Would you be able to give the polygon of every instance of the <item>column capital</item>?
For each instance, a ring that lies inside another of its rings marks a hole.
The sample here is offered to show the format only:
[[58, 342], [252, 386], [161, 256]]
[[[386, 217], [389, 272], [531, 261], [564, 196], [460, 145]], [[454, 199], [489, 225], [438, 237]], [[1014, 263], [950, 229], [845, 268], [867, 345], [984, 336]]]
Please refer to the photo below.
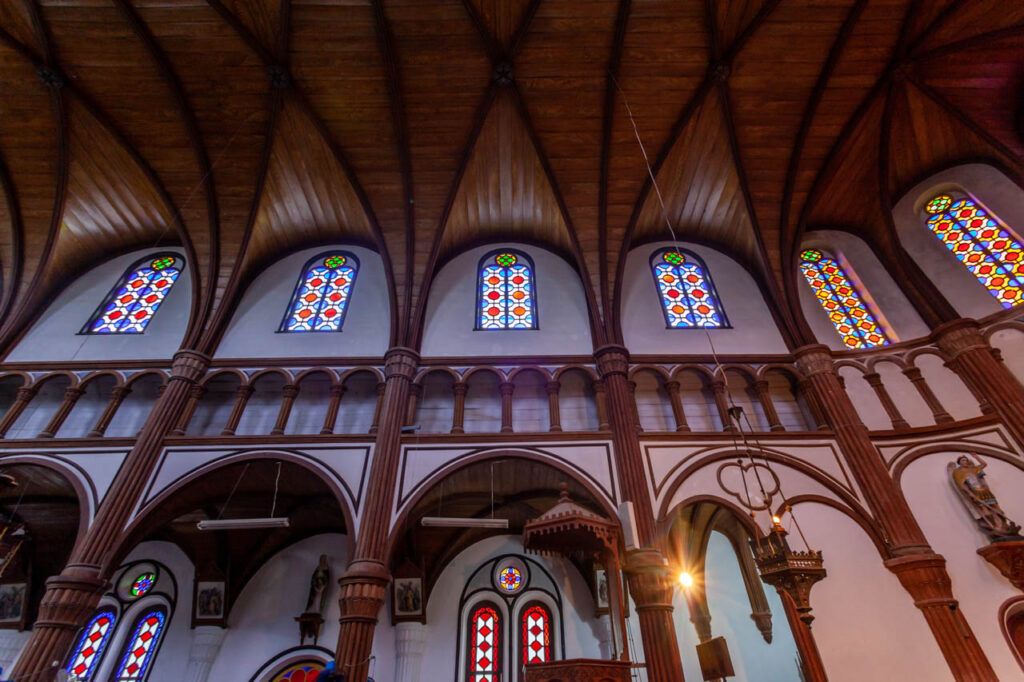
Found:
[[46, 579], [46, 590], [41, 601], [35, 627], [44, 626], [73, 631], [77, 631], [88, 618], [95, 608], [95, 604], [109, 586], [108, 581], [100, 577], [97, 571], [91, 569], [67, 567], [61, 574]]
[[456, 381], [453, 385], [453, 390], [456, 395], [460, 395], [465, 396], [467, 392], [469, 387], [467, 382], [463, 381]]
[[507, 395], [511, 396], [514, 392], [515, 388], [515, 384], [511, 382], [505, 382], [501, 383], [499, 387], [501, 395], [503, 396]]
[[671, 381], [666, 381], [663, 385], [664, 390], [668, 393], [674, 393], [680, 391], [680, 382], [675, 380], [669, 380]]
[[800, 347], [794, 351], [795, 363], [797, 367], [805, 377], [826, 372], [834, 372], [831, 348], [822, 344], [814, 344]]
[[347, 571], [339, 577], [341, 618], [342, 622], [358, 621], [376, 624], [379, 610], [387, 595], [387, 587], [391, 578], [384, 565], [380, 562], [367, 560], [357, 560], [350, 565]]
[[174, 355], [172, 364], [171, 379], [179, 378], [194, 383], [206, 372], [210, 364], [211, 360], [210, 356], [193, 350], [180, 350]]
[[546, 383], [545, 388], [548, 395], [557, 395], [560, 389], [561, 385], [559, 381], [553, 380]]
[[69, 387], [65, 390], [64, 397], [65, 399], [74, 400], [82, 396], [85, 392], [85, 390], [79, 387]]
[[598, 371], [602, 378], [612, 374], [617, 374], [628, 375], [629, 352], [624, 346], [613, 344], [609, 344], [600, 347], [594, 351], [594, 356], [596, 360]]
[[292, 384], [288, 384], [283, 387], [283, 395], [285, 398], [289, 398], [293, 399], [297, 397], [300, 390], [298, 385]]
[[236, 391], [236, 396], [248, 398], [253, 394], [255, 390], [253, 386], [249, 384], [245, 384], [238, 387]]
[[920, 608], [945, 605], [950, 606], [956, 605], [957, 601], [952, 597], [951, 580], [945, 569], [946, 561], [942, 555], [931, 553], [917, 553], [889, 559], [884, 562], [886, 567], [897, 576], [901, 584], [913, 598], [916, 606]]
[[17, 390], [17, 399], [23, 401], [27, 402], [32, 400], [38, 392], [38, 388], [34, 387], [22, 387]]
[[947, 322], [935, 328], [931, 333], [931, 337], [938, 347], [944, 353], [952, 360], [965, 351], [981, 349], [989, 351], [990, 347], [984, 338], [977, 321], [968, 317]]
[[132, 389], [128, 386], [117, 386], [112, 389], [111, 396], [114, 399], [122, 399], [132, 393]]
[[627, 574], [631, 595], [635, 602], [637, 611], [654, 610], [672, 610], [672, 600], [674, 585], [673, 577], [662, 553], [654, 548], [627, 551], [623, 568]]
[[389, 348], [385, 355], [385, 377], [390, 378], [394, 376], [401, 377], [410, 380], [414, 377], [420, 361], [420, 356], [414, 349], [400, 346]]

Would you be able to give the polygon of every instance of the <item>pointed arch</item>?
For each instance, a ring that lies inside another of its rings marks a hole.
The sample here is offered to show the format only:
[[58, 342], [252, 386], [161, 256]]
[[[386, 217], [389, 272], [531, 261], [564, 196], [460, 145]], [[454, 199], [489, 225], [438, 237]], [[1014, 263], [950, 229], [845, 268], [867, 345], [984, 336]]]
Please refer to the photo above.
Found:
[[110, 682], [145, 682], [152, 663], [159, 649], [169, 616], [167, 608], [161, 604], [143, 612], [133, 625], [131, 637], [126, 641], [116, 673], [112, 676]]
[[1005, 308], [1011, 308], [1024, 300], [1024, 249], [1019, 238], [997, 220], [983, 207], [971, 198], [942, 193], [931, 198], [924, 206], [929, 229], [957, 258], [964, 266], [999, 302]]
[[888, 345], [890, 341], [865, 302], [864, 297], [836, 259], [816, 249], [807, 249], [800, 254], [800, 269], [822, 307], [847, 348], [860, 349]]
[[729, 326], [706, 265], [695, 253], [683, 249], [665, 248], [652, 253], [650, 263], [667, 328], [725, 328]]
[[104, 606], [97, 611], [82, 631], [77, 643], [70, 656], [65, 669], [70, 680], [74, 682], [91, 682], [102, 660], [107, 646], [115, 629], [117, 618], [115, 609], [110, 606]]
[[534, 263], [526, 254], [515, 250], [499, 249], [486, 254], [481, 260], [478, 267], [477, 330], [505, 330], [538, 329], [538, 321]]
[[142, 334], [183, 270], [186, 262], [179, 255], [169, 252], [150, 255], [133, 263], [109, 292], [82, 330], [82, 334]]
[[355, 255], [346, 251], [327, 251], [319, 254], [307, 261], [302, 270], [287, 312], [280, 328], [281, 332], [330, 332], [341, 331], [359, 267], [359, 262]]

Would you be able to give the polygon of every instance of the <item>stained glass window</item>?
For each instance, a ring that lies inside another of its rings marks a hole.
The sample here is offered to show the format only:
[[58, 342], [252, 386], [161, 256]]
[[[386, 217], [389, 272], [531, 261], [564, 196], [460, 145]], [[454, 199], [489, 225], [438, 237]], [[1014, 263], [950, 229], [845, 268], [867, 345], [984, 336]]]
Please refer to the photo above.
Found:
[[501, 675], [501, 659], [500, 618], [496, 605], [486, 602], [476, 606], [471, 613], [469, 627], [470, 638], [467, 682], [499, 682]]
[[866, 305], [862, 297], [837, 261], [815, 249], [808, 249], [801, 253], [801, 270], [823, 308], [847, 347], [853, 349], [876, 347], [889, 344], [889, 340]]
[[506, 249], [488, 254], [481, 262], [479, 268], [478, 299], [478, 330], [538, 329], [532, 262], [524, 254]]
[[148, 593], [155, 583], [156, 575], [151, 570], [140, 575], [134, 580], [130, 589], [130, 595], [133, 597], [140, 597]]
[[161, 608], [146, 613], [136, 622], [135, 629], [124, 650], [116, 675], [112, 678], [112, 682], [134, 682], [143, 680], [159, 646], [166, 619], [166, 612]]
[[322, 663], [314, 661], [306, 661], [289, 665], [273, 677], [273, 682], [315, 682], [325, 667]]
[[514, 593], [519, 591], [523, 584], [523, 579], [522, 572], [517, 568], [513, 566], [509, 566], [502, 569], [499, 574], [499, 587], [504, 591], [508, 593]]
[[989, 291], [1004, 308], [1011, 308], [1024, 299], [1024, 250], [1019, 239], [987, 213], [985, 209], [969, 198], [956, 198], [943, 194], [934, 197], [926, 204], [925, 211], [929, 214], [928, 226], [943, 243]]
[[70, 679], [75, 682], [88, 682], [92, 679], [105, 648], [113, 632], [116, 619], [114, 611], [108, 609], [101, 611], [95, 615], [84, 629], [71, 657], [66, 670]]
[[320, 254], [309, 261], [303, 270], [281, 329], [286, 332], [332, 332], [341, 330], [359, 266], [358, 260], [351, 253], [338, 251]]
[[127, 334], [142, 333], [182, 272], [185, 263], [174, 254], [164, 254], [153, 257], [149, 257], [133, 265], [109, 293], [100, 307], [83, 330], [83, 333], [110, 334]]
[[527, 606], [522, 613], [521, 622], [522, 629], [520, 642], [522, 654], [522, 664], [543, 663], [552, 660], [551, 651], [551, 618], [547, 607], [538, 601]]
[[652, 257], [651, 266], [668, 328], [720, 328], [729, 326], [706, 268], [701, 260], [694, 253], [673, 249], [657, 251]]

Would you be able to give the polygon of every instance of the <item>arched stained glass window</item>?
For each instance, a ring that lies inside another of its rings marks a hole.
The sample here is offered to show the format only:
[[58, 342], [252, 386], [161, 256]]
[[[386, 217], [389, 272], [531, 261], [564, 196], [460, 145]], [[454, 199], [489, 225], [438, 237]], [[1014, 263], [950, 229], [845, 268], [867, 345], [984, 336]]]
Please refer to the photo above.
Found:
[[721, 328], [729, 326], [705, 265], [694, 253], [672, 249], [663, 249], [652, 255], [651, 266], [668, 328]]
[[145, 613], [137, 620], [132, 634], [125, 647], [115, 675], [111, 678], [111, 682], [135, 682], [144, 680], [158, 649], [162, 636], [167, 616], [166, 611], [161, 607]]
[[534, 270], [532, 262], [524, 253], [508, 250], [499, 250], [489, 254], [480, 261], [478, 282], [477, 329], [490, 330], [537, 329], [536, 294], [534, 280]]
[[359, 266], [357, 258], [349, 252], [337, 251], [319, 254], [306, 263], [294, 292], [289, 309], [280, 330], [286, 332], [333, 332], [341, 329]]
[[925, 206], [929, 228], [943, 243], [990, 292], [1004, 308], [1010, 308], [1024, 300], [1024, 250], [1019, 239], [990, 216], [985, 209], [969, 198], [955, 198], [945, 193], [934, 197]]
[[815, 249], [808, 249], [801, 253], [801, 270], [823, 308], [847, 347], [853, 349], [874, 347], [888, 344], [889, 340], [866, 305], [862, 297], [837, 261]]
[[305, 661], [289, 665], [273, 677], [273, 682], [315, 682], [324, 668], [324, 664], [316, 661]]
[[551, 662], [551, 618], [547, 607], [539, 602], [530, 603], [523, 611], [521, 618], [521, 659], [523, 664]]
[[501, 620], [496, 604], [484, 602], [475, 606], [470, 613], [469, 632], [469, 653], [467, 682], [499, 682], [501, 675]]
[[138, 262], [129, 268], [109, 293], [82, 332], [100, 334], [122, 334], [143, 333], [150, 321], [180, 275], [184, 267], [184, 261], [174, 254], [161, 254]]
[[100, 660], [113, 632], [117, 617], [112, 609], [107, 609], [97, 612], [84, 629], [71, 657], [66, 670], [70, 679], [76, 682], [88, 682], [92, 679]]

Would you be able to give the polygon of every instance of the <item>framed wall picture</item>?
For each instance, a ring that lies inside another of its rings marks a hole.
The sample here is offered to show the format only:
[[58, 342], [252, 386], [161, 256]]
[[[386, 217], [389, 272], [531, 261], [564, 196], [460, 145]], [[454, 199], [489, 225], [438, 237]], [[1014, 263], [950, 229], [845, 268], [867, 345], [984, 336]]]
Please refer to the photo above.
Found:
[[412, 617], [420, 617], [423, 612], [423, 603], [422, 580], [417, 578], [398, 578], [394, 579], [393, 608], [395, 618]]
[[24, 615], [26, 607], [27, 591], [27, 582], [0, 584], [0, 627], [16, 627], [20, 628], [24, 620]]
[[194, 623], [199, 624], [223, 624], [226, 619], [226, 585], [224, 581], [206, 581], [200, 580], [195, 582], [194, 599], [195, 604], [194, 613]]
[[607, 612], [609, 608], [609, 598], [608, 577], [605, 569], [595, 569], [595, 601], [599, 613]]

